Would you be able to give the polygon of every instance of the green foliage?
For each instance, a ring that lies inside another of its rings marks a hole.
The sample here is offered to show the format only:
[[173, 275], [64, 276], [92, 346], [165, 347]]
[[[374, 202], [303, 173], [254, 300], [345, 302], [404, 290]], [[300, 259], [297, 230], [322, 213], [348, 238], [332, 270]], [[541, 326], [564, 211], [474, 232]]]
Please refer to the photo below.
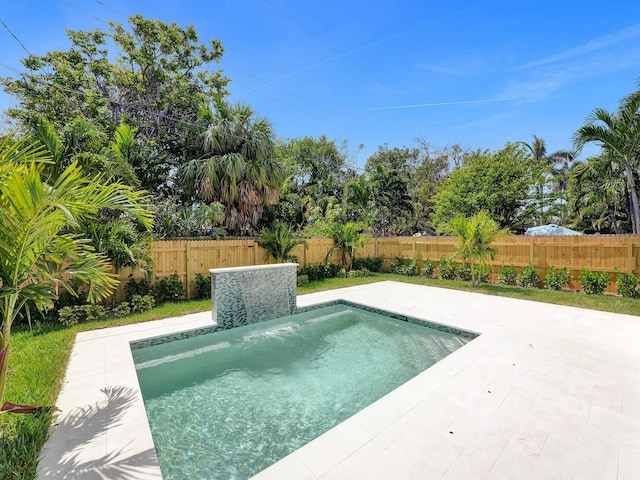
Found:
[[153, 293], [155, 298], [158, 303], [171, 302], [179, 301], [184, 299], [184, 286], [176, 272], [172, 275], [161, 279], [153, 285]]
[[309, 278], [309, 281], [315, 281], [330, 278], [335, 278], [339, 276], [341, 268], [341, 266], [327, 262], [313, 265], [307, 265], [299, 269], [298, 276], [305, 275]]
[[323, 135], [317, 138], [305, 137], [276, 142], [275, 153], [277, 159], [284, 167], [289, 180], [286, 187], [287, 194], [282, 198], [285, 203], [280, 209], [286, 214], [281, 218], [295, 229], [301, 229], [305, 227], [318, 228], [327, 220], [327, 214], [330, 206], [342, 203], [345, 184], [355, 176], [355, 172], [347, 166], [347, 144], [340, 146]]
[[177, 174], [177, 179], [183, 191], [183, 199], [188, 202], [211, 202], [216, 200], [224, 204], [224, 227], [230, 234], [237, 235], [245, 234], [256, 226], [261, 218], [265, 205], [275, 203], [286, 178], [284, 169], [274, 156], [274, 134], [271, 124], [266, 117], [260, 116], [248, 105], [241, 103], [232, 105], [224, 101], [216, 101], [215, 111], [210, 113], [211, 122], [199, 143], [202, 147], [202, 153], [181, 166]]
[[407, 259], [400, 257], [396, 257], [390, 266], [391, 273], [409, 276], [416, 274], [417, 258], [411, 259]]
[[640, 277], [633, 272], [625, 273], [626, 272], [621, 272], [617, 274], [617, 285], [618, 293], [624, 297], [631, 298], [640, 298]]
[[602, 294], [610, 282], [610, 278], [608, 272], [594, 272], [583, 268], [581, 271], [579, 278], [581, 286], [586, 294]]
[[[72, 46], [66, 51], [53, 51], [41, 56], [33, 55], [21, 60], [28, 73], [17, 78], [2, 78], [5, 90], [17, 100], [17, 107], [9, 109], [9, 115], [26, 125], [34, 114], [44, 117], [58, 130], [82, 117], [111, 135], [124, 119], [137, 130], [143, 154], [127, 156], [142, 188], [155, 192], [165, 185], [177, 159], [187, 157], [195, 139], [186, 132], [185, 125], [197, 122], [201, 105], [224, 95], [227, 81], [211, 64], [220, 60], [224, 49], [219, 41], [201, 43], [193, 26], [183, 28], [173, 23], [169, 24], [135, 15], [129, 18], [128, 27], [110, 21], [107, 33], [101, 30], [80, 31], [66, 30]], [[128, 154], [125, 143], [119, 154]]]
[[151, 283], [148, 279], [144, 278], [138, 281], [132, 278], [125, 284], [126, 298], [130, 303], [134, 295], [144, 296], [152, 294], [152, 287]]
[[131, 313], [139, 313], [144, 312], [150, 310], [154, 307], [155, 303], [155, 298], [151, 295], [138, 295], [136, 294], [132, 296], [130, 303], [131, 309]]
[[351, 269], [353, 260], [356, 256], [357, 250], [365, 244], [368, 239], [368, 237], [362, 233], [364, 226], [359, 224], [351, 222], [344, 223], [336, 222], [331, 225], [330, 230], [330, 234], [334, 241], [335, 245], [327, 252], [326, 260], [328, 260], [335, 251], [339, 252], [341, 258], [342, 266], [347, 272]]
[[455, 279], [463, 281], [468, 281], [472, 280], [471, 265], [467, 263], [454, 263], [455, 273]]
[[456, 279], [457, 273], [457, 268], [456, 263], [451, 259], [442, 256], [439, 261], [438, 266], [439, 275], [441, 279], [448, 280], [452, 280]]
[[112, 312], [115, 317], [123, 317], [131, 314], [131, 307], [129, 303], [129, 302], [124, 301], [126, 302], [122, 302], [115, 307]]
[[499, 270], [498, 275], [498, 282], [502, 284], [509, 285], [516, 285], [517, 281], [517, 276], [513, 265], [502, 265]]
[[420, 275], [429, 278], [434, 278], [435, 268], [434, 262], [429, 259], [426, 259], [423, 264], [423, 266]]
[[301, 275], [298, 275], [297, 278], [297, 286], [306, 285], [308, 285], [310, 281], [308, 275], [303, 275], [305, 274]]
[[552, 265], [544, 278], [545, 288], [555, 290], [561, 290], [569, 284], [571, 280], [570, 270], [566, 267], [561, 269], [557, 269]]
[[498, 250], [490, 245], [499, 237], [507, 235], [508, 232], [501, 230], [496, 222], [489, 218], [489, 215], [483, 210], [468, 218], [459, 215], [442, 227], [444, 232], [458, 236], [459, 241], [456, 247], [454, 255], [461, 257], [465, 263], [469, 263], [470, 278], [474, 286], [479, 286], [480, 281], [476, 278], [474, 265], [477, 264], [485, 266], [489, 260], [494, 258]]
[[[0, 286], [0, 350], [9, 346], [12, 325], [15, 319], [25, 313], [25, 308], [34, 308], [40, 311], [52, 308], [59, 288], [75, 294], [70, 278], [87, 286], [87, 298], [92, 303], [107, 297], [114, 289], [116, 281], [110, 273], [111, 267], [104, 256], [96, 253], [87, 240], [73, 230], [82, 222], [96, 218], [101, 211], [108, 209], [129, 214], [147, 228], [151, 228], [151, 213], [145, 208], [146, 194], [100, 176], [88, 179], [76, 162], [65, 168], [54, 181], [44, 174], [48, 159], [40, 150], [31, 146], [28, 140], [13, 143], [5, 137], [0, 143], [0, 259], [0, 278], [3, 282]], [[0, 404], [4, 396], [7, 361], [0, 369]]]
[[482, 210], [487, 212], [488, 217], [498, 223], [501, 229], [526, 224], [528, 220], [520, 217], [523, 208], [527, 202], [532, 181], [529, 174], [526, 159], [526, 152], [523, 147], [515, 144], [508, 144], [496, 153], [478, 151], [467, 155], [462, 167], [453, 171], [443, 183], [439, 191], [434, 198], [434, 221], [440, 228], [456, 216], [469, 217]]
[[373, 273], [368, 270], [363, 268], [363, 269], [358, 270], [354, 269], [350, 270], [347, 274], [347, 278], [354, 278], [369, 277], [374, 275]]
[[193, 299], [200, 299], [211, 298], [211, 275], [205, 276], [197, 272], [195, 276], [196, 277], [193, 283]]
[[479, 281], [479, 283], [489, 283], [491, 274], [491, 268], [487, 265], [474, 265], [475, 272], [475, 276]]
[[308, 244], [305, 239], [293, 240], [286, 224], [278, 221], [272, 230], [263, 229], [258, 240], [259, 245], [265, 250], [264, 257], [265, 262], [271, 255], [277, 262], [290, 261], [297, 261], [297, 258], [291, 253], [296, 246], [303, 245], [307, 250]]
[[48, 437], [52, 415], [48, 412], [38, 412], [30, 415], [15, 415], [15, 421], [7, 426], [3, 426], [0, 436], [0, 478], [8, 480], [35, 480], [37, 477], [36, 473], [40, 449]]
[[[637, 191], [637, 184], [635, 172], [637, 168], [638, 149], [637, 140], [640, 135], [640, 124], [638, 120], [638, 111], [640, 107], [640, 91], [636, 91], [623, 99], [617, 112], [613, 113], [601, 108], [595, 109], [589, 116], [586, 123], [574, 133], [574, 146], [580, 151], [586, 143], [594, 142], [601, 146], [604, 154], [603, 159], [618, 165], [613, 168], [607, 167], [608, 173], [617, 172], [618, 179], [624, 178], [625, 186], [625, 204], [631, 206], [629, 214], [633, 219], [633, 233], [638, 235], [640, 226], [640, 206]], [[608, 209], [615, 213], [612, 195], [610, 190], [604, 194], [608, 197], [605, 201], [608, 205]], [[610, 178], [602, 175], [603, 186], [610, 186]]]
[[155, 213], [154, 234], [160, 239], [184, 238], [210, 236], [217, 239], [226, 236], [226, 231], [222, 226], [225, 214], [225, 207], [219, 202], [212, 202], [208, 204], [181, 206], [175, 198], [168, 198], [155, 206]]
[[540, 282], [540, 278], [538, 272], [532, 264], [530, 264], [522, 270], [518, 276], [518, 284], [523, 287], [528, 288], [533, 287], [537, 287]]
[[69, 306], [61, 308], [58, 312], [58, 320], [62, 325], [71, 326], [83, 323], [93, 322], [107, 318], [107, 309], [101, 305], [96, 305], [86, 304], [84, 305]]
[[382, 269], [384, 261], [384, 257], [361, 257], [353, 260], [353, 264], [352, 268], [355, 270], [367, 270], [371, 272], [379, 273], [382, 272]]

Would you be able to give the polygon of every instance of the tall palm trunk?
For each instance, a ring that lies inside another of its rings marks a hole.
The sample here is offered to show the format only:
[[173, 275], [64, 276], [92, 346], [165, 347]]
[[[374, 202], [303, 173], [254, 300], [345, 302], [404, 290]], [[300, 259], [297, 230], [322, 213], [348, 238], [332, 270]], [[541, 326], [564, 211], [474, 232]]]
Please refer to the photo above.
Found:
[[630, 193], [631, 198], [632, 216], [632, 226], [634, 234], [638, 234], [638, 227], [640, 224], [640, 207], [638, 201], [637, 188], [633, 177], [633, 173], [631, 165], [629, 161], [625, 159], [625, 173]]

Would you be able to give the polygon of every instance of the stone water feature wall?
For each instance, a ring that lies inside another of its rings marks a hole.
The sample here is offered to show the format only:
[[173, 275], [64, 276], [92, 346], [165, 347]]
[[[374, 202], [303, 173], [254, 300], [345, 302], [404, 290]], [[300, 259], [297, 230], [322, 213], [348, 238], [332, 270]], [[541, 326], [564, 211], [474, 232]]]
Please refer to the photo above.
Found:
[[296, 281], [297, 263], [292, 263], [210, 269], [211, 279], [212, 316], [219, 328], [226, 329], [259, 322], [296, 313]]

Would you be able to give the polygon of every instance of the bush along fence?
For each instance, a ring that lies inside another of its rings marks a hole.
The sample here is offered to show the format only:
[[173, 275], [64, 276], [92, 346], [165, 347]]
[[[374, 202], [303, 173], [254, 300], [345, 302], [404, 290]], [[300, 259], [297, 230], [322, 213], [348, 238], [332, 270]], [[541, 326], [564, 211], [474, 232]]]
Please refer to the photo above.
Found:
[[[582, 270], [609, 275], [609, 280], [604, 292], [618, 293], [617, 277], [621, 274], [638, 274], [638, 256], [640, 252], [640, 236], [621, 236], [539, 237], [516, 236], [500, 239], [494, 243], [498, 253], [487, 272], [482, 272], [484, 278], [498, 282], [503, 266], [513, 267], [514, 283], [524, 270], [527, 282], [543, 286], [546, 277], [551, 280], [555, 288], [584, 289], [579, 281]], [[203, 296], [210, 268], [268, 264], [271, 260], [264, 260], [264, 252], [255, 239], [237, 240], [185, 240], [157, 241], [152, 244], [152, 253], [155, 263], [153, 283], [175, 275], [184, 285], [183, 298], [195, 298]], [[357, 253], [357, 257], [378, 263], [381, 259], [383, 271], [412, 271], [416, 274], [421, 273], [426, 265], [432, 276], [442, 277], [439, 267], [443, 256], [448, 262], [458, 240], [454, 237], [387, 237], [370, 239]], [[299, 244], [293, 252], [301, 268], [325, 263], [326, 254], [334, 245], [331, 238], [307, 239], [308, 249]], [[132, 277], [130, 271], [120, 272], [120, 284], [112, 300], [117, 303], [127, 299], [126, 284], [133, 278], [139, 281], [143, 275], [137, 271]], [[635, 291], [634, 278], [623, 278], [627, 292]], [[444, 278], [465, 278], [465, 272], [445, 272]], [[536, 271], [538, 279], [532, 278], [531, 268]], [[568, 283], [566, 277], [565, 267], [569, 273]], [[339, 264], [337, 256], [331, 260]], [[446, 270], [447, 264], [441, 266]]]

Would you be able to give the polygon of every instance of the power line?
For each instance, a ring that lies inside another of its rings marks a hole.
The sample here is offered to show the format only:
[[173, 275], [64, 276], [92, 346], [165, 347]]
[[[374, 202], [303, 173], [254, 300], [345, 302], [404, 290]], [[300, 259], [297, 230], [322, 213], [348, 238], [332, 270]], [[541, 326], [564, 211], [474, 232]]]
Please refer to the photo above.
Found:
[[301, 22], [281, 8], [276, 5], [270, 0], [263, 0], [273, 8], [291, 21], [296, 24], [327, 47], [338, 54], [338, 58], [343, 58], [357, 68], [380, 84], [399, 95], [400, 92], [366, 69], [352, 59], [346, 54], [345, 54], [332, 44], [321, 37]]
[[26, 47], [20, 40], [7, 25], [2, 19], [0, 19], [0, 23], [2, 23], [3, 27], [9, 32], [16, 41], [23, 49], [28, 55], [31, 55], [31, 53]]

